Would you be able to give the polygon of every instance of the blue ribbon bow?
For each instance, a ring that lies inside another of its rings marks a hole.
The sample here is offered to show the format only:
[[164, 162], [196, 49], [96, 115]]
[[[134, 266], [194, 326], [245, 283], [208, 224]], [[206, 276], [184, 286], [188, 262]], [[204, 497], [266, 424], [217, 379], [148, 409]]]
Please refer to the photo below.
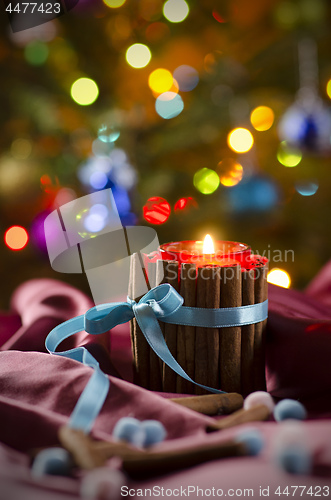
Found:
[[101, 370], [97, 361], [83, 346], [62, 352], [56, 352], [58, 345], [65, 339], [83, 330], [94, 335], [101, 334], [120, 324], [126, 323], [135, 317], [142, 332], [150, 346], [162, 361], [183, 378], [213, 393], [224, 393], [224, 391], [202, 385], [192, 380], [174, 358], [168, 348], [159, 325], [158, 320], [162, 322], [211, 328], [238, 326], [260, 322], [267, 319], [268, 301], [252, 305], [230, 308], [208, 309], [183, 306], [183, 299], [170, 284], [162, 284], [152, 289], [140, 299], [138, 303], [130, 299], [126, 302], [122, 302], [98, 305], [92, 308], [82, 315], [69, 320], [55, 327], [48, 335], [45, 344], [47, 349], [50, 353], [73, 359], [93, 368], [94, 372], [78, 401], [69, 420], [69, 426], [89, 432], [105, 401], [109, 388], [109, 379]]

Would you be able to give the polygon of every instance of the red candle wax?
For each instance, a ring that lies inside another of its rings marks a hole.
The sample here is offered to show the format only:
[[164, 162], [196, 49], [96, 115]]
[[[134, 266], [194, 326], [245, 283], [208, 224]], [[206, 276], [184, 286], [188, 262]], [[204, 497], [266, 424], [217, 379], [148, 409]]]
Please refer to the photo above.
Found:
[[199, 267], [205, 265], [216, 265], [221, 266], [234, 264], [226, 264], [226, 260], [230, 260], [238, 262], [245, 266], [246, 260], [251, 256], [251, 250], [249, 246], [243, 243], [228, 241], [218, 241], [214, 242], [215, 253], [211, 254], [203, 253], [203, 241], [189, 241], [173, 242], [164, 244], [160, 246], [160, 255], [163, 260], [175, 260], [181, 263], [194, 263]]

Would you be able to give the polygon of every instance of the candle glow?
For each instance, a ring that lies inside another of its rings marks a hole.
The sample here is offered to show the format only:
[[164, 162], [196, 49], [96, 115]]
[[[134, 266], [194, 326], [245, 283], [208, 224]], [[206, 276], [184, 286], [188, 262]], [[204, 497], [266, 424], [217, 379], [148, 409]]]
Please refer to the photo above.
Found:
[[213, 254], [215, 253], [214, 244], [212, 238], [208, 233], [205, 237], [203, 244], [203, 254]]

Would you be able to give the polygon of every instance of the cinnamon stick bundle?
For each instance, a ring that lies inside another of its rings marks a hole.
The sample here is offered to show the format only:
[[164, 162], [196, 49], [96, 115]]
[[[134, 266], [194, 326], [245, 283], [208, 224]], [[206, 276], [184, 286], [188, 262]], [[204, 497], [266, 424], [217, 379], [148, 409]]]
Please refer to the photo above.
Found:
[[[184, 325], [178, 325], [177, 334], [177, 361], [191, 378], [195, 381], [195, 357], [196, 351], [195, 328], [194, 326]], [[180, 283], [180, 294], [184, 300], [184, 306], [191, 307], [196, 307], [196, 264], [188, 263], [181, 264]], [[194, 385], [181, 377], [177, 376], [176, 392], [181, 393], [194, 394]]]
[[[244, 397], [254, 391], [254, 366], [255, 362], [254, 357], [254, 346], [255, 324], [249, 324], [241, 327], [241, 374], [242, 394]], [[254, 269], [242, 269], [242, 306], [254, 304]]]
[[[241, 327], [234, 326], [232, 327], [225, 327], [220, 329], [220, 384], [223, 391], [230, 392], [237, 392], [241, 393]], [[233, 265], [220, 268], [221, 282], [220, 287], [221, 291], [220, 306], [227, 308], [241, 306], [242, 301], [241, 294], [241, 270], [240, 265]]]

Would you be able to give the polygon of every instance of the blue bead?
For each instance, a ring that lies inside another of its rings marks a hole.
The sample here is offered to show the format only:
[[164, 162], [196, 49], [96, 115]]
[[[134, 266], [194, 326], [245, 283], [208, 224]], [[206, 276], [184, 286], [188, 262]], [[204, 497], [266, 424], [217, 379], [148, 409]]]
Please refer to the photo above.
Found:
[[290, 419], [303, 420], [306, 418], [307, 414], [306, 410], [303, 405], [299, 402], [295, 400], [289, 399], [284, 399], [278, 403], [275, 407], [273, 414], [276, 421], [281, 421], [286, 419]]
[[134, 418], [130, 417], [122, 417], [116, 424], [113, 431], [113, 436], [115, 439], [125, 441], [132, 444], [136, 446], [142, 446], [145, 438], [145, 433], [142, 427], [141, 422]]
[[49, 448], [43, 450], [37, 454], [33, 462], [31, 471], [34, 476], [39, 477], [46, 475], [55, 475], [66, 476], [70, 475], [73, 464], [70, 454], [65, 449], [61, 448]]
[[240, 443], [244, 443], [247, 449], [249, 455], [254, 456], [259, 455], [264, 446], [264, 439], [260, 431], [257, 429], [250, 428], [241, 432], [235, 437], [235, 441]]
[[167, 433], [162, 423], [156, 420], [147, 420], [141, 423], [142, 427], [145, 432], [145, 439], [143, 444], [145, 448], [146, 447], [162, 442], [166, 438]]
[[294, 445], [288, 446], [280, 451], [279, 452], [276, 461], [279, 466], [287, 472], [293, 474], [310, 474], [312, 467], [312, 457], [310, 452], [304, 447], [296, 444]]

